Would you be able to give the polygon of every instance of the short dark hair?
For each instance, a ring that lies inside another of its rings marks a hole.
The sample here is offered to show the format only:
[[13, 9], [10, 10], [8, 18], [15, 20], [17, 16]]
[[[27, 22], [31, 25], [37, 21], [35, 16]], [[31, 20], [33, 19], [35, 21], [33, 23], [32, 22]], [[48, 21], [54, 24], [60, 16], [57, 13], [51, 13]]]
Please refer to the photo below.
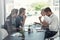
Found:
[[46, 12], [52, 12], [50, 8], [48, 7], [43, 10]]
[[19, 11], [19, 16], [23, 11], [24, 13], [25, 8], [20, 8]]

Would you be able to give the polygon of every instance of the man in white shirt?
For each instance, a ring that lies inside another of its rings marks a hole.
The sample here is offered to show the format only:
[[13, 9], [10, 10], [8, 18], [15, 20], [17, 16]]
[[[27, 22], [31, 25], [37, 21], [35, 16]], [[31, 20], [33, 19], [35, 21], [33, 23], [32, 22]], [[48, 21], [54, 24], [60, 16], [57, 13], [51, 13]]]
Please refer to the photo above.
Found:
[[[45, 38], [49, 38], [53, 36], [57, 33], [58, 29], [58, 19], [56, 15], [54, 15], [49, 7], [45, 8], [44, 10], [47, 16], [51, 18], [51, 23], [49, 25], [48, 22], [45, 21], [42, 23], [44, 27], [47, 26], [48, 26], [46, 29]], [[53, 40], [52, 38], [51, 40]], [[47, 20], [47, 19], [46, 18], [46, 20]]]
[[45, 12], [44, 13], [44, 9], [42, 9], [41, 13], [42, 17], [41, 15], [41, 20], [42, 22], [45, 21], [49, 23], [50, 25], [51, 19], [51, 18], [47, 16]]
[[[45, 21], [49, 24], [51, 23], [51, 18], [47, 16], [45, 12], [44, 13], [44, 9], [42, 9], [41, 12], [41, 16], [39, 18], [41, 26], [42, 24], [42, 29], [44, 29], [48, 26], [43, 25], [44, 20]], [[46, 27], [43, 27], [44, 26]]]

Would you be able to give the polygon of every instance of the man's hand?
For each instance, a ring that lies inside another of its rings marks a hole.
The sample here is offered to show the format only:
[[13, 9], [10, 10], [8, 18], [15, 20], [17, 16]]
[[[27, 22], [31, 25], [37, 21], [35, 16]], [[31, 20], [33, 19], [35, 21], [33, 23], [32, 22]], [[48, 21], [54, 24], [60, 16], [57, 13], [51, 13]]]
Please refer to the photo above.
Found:
[[45, 20], [42, 22], [43, 26], [48, 26], [49, 25], [48, 22], [46, 22]]
[[26, 15], [23, 15], [23, 19], [26, 19]]
[[23, 26], [24, 24], [26, 19], [26, 15], [23, 15]]

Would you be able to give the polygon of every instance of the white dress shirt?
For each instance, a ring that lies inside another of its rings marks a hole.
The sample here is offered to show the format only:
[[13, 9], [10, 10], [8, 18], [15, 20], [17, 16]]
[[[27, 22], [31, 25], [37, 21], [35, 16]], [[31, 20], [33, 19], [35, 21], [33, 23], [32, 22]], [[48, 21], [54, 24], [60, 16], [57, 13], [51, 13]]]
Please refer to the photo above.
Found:
[[42, 16], [41, 20], [42, 22], [45, 21], [49, 24], [51, 23], [51, 18], [45, 15], [46, 16]]
[[51, 18], [51, 22], [49, 26], [50, 31], [58, 31], [58, 19], [56, 15], [53, 14], [49, 17]]

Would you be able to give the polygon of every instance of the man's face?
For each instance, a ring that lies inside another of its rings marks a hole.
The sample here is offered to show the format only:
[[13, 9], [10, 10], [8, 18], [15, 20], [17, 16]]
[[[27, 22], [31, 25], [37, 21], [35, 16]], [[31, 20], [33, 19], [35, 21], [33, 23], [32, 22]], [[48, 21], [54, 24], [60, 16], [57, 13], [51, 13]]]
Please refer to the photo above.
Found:
[[51, 12], [45, 12], [47, 16], [50, 16]]
[[23, 13], [24, 16], [25, 14], [25, 10], [21, 13]]

